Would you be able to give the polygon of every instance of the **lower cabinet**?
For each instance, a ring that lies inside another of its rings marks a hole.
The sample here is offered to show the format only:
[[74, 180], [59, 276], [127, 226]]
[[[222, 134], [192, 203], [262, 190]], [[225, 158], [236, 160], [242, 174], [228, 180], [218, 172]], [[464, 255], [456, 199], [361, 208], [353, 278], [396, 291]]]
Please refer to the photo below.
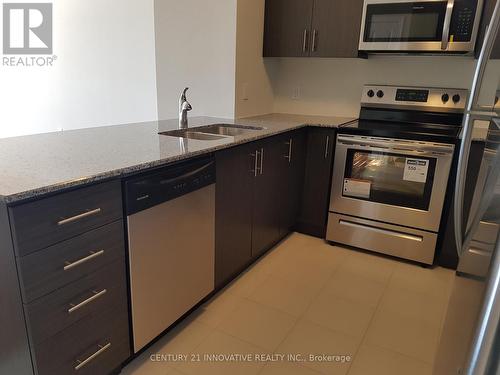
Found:
[[[11, 231], [19, 236], [14, 243], [18, 245], [16, 256], [17, 272], [20, 289], [19, 297], [24, 310], [25, 324], [25, 333], [29, 339], [29, 347], [34, 374], [40, 375], [77, 374], [107, 375], [118, 369], [130, 356], [129, 324], [125, 240], [121, 203], [122, 198], [120, 181], [116, 180], [74, 190], [8, 208], [11, 215]], [[28, 241], [22, 234], [32, 235], [32, 240]], [[30, 226], [38, 228], [31, 233]]]
[[216, 228], [215, 287], [219, 287], [248, 265], [251, 259], [252, 249], [252, 215], [253, 193], [255, 158], [252, 154], [256, 151], [251, 143], [216, 153]]
[[280, 179], [281, 186], [279, 190], [280, 212], [280, 237], [286, 236], [290, 231], [295, 230], [301, 206], [301, 199], [303, 191], [303, 185], [305, 170], [307, 143], [307, 130], [303, 130], [297, 131], [282, 137], [281, 143], [282, 149], [282, 155], [280, 169], [282, 176]]
[[301, 183], [304, 171], [305, 137], [303, 131], [296, 131], [226, 150], [216, 153], [217, 173], [216, 204], [216, 254], [215, 281], [216, 287], [221, 287], [245, 268], [253, 260], [261, 255], [282, 238], [294, 227], [302, 188]]
[[325, 239], [330, 194], [331, 178], [336, 133], [336, 129], [326, 128], [309, 128], [307, 135], [307, 154], [305, 162], [305, 175], [303, 181], [303, 191], [300, 211], [296, 228], [300, 232]]

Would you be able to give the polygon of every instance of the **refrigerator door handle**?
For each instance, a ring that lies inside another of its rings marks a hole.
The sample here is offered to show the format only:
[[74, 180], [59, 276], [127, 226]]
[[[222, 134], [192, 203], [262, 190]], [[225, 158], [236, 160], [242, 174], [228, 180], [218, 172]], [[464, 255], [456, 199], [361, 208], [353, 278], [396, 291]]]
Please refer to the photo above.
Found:
[[[490, 23], [487, 29], [484, 41], [474, 74], [470, 97], [467, 103], [466, 112], [463, 122], [463, 131], [458, 163], [458, 169], [456, 179], [454, 195], [454, 215], [453, 219], [454, 223], [456, 247], [459, 257], [467, 250], [469, 244], [470, 238], [464, 238], [463, 221], [463, 204], [469, 156], [475, 119], [479, 117], [486, 117], [472, 112], [476, 109], [479, 100], [480, 90], [490, 55], [492, 51], [500, 25], [500, 1], [497, 1]], [[478, 223], [472, 222], [471, 228], [477, 227]]]

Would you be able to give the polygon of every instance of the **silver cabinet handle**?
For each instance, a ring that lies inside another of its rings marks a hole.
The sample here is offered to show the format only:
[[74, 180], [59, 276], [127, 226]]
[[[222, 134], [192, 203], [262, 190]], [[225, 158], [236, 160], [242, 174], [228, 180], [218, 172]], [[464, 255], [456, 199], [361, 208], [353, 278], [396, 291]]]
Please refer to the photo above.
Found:
[[318, 32], [315, 28], [313, 31], [312, 40], [312, 52], [316, 52], [317, 48], [317, 36]]
[[104, 250], [99, 250], [101, 251], [90, 251], [90, 255], [87, 256], [81, 259], [74, 262], [71, 262], [67, 261], [65, 262], [64, 271], [66, 271], [87, 262], [104, 254]]
[[449, 42], [449, 32], [454, 5], [454, 0], [448, 0], [445, 16], [443, 28], [441, 49], [443, 50], [447, 50]]
[[303, 42], [302, 49], [303, 53], [307, 52], [307, 44], [308, 30], [306, 29], [304, 29], [303, 38]]
[[288, 143], [287, 141], [286, 143], [289, 147], [288, 155], [285, 156], [289, 163], [291, 163], [292, 158], [292, 154], [293, 140], [291, 137]]
[[329, 148], [330, 136], [326, 136], [325, 154], [324, 158], [327, 159], [329, 154]]
[[264, 152], [264, 148], [261, 148], [260, 157], [261, 157], [260, 164], [260, 175], [263, 175], [263, 166]]
[[74, 368], [74, 370], [78, 371], [90, 362], [107, 350], [111, 347], [111, 342], [110, 342], [103, 346], [98, 344], [98, 350], [90, 356], [83, 360], [78, 360], [76, 361], [77, 365]]
[[259, 170], [258, 164], [258, 160], [260, 152], [259, 151], [255, 151], [255, 153], [252, 153], [251, 156], [254, 157], [254, 169], [250, 171], [254, 174], [254, 177], [257, 177]]
[[85, 300], [75, 305], [74, 304], [70, 304], [71, 307], [68, 309], [68, 313], [70, 314], [78, 310], [84, 306], [97, 299], [107, 293], [107, 289], [104, 289], [99, 292], [96, 291], [92, 291], [93, 295]]
[[85, 212], [81, 214], [68, 218], [58, 221], [57, 224], [59, 226], [72, 223], [88, 217], [99, 213], [102, 211], [101, 208], [98, 208], [93, 210]]

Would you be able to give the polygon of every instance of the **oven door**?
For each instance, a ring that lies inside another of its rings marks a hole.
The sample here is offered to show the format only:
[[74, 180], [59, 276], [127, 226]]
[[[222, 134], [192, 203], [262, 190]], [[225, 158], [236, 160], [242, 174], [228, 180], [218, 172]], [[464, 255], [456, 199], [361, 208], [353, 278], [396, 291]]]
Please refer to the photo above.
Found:
[[329, 211], [408, 227], [437, 232], [439, 228], [454, 150], [454, 145], [359, 136], [339, 135], [337, 141], [330, 207]]
[[449, 33], [454, 1], [440, 0], [423, 0], [415, 2], [408, 2], [408, 0], [365, 0], [359, 49], [363, 51], [421, 51], [425, 52], [440, 51], [447, 51], [449, 43]]

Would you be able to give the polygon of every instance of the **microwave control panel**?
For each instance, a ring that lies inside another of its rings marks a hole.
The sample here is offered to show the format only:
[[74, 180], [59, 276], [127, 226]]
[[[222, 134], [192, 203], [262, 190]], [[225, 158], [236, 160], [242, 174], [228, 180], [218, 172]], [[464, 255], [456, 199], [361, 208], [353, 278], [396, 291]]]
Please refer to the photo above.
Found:
[[471, 41], [476, 14], [478, 0], [455, 0], [449, 33], [451, 42], [467, 42]]

